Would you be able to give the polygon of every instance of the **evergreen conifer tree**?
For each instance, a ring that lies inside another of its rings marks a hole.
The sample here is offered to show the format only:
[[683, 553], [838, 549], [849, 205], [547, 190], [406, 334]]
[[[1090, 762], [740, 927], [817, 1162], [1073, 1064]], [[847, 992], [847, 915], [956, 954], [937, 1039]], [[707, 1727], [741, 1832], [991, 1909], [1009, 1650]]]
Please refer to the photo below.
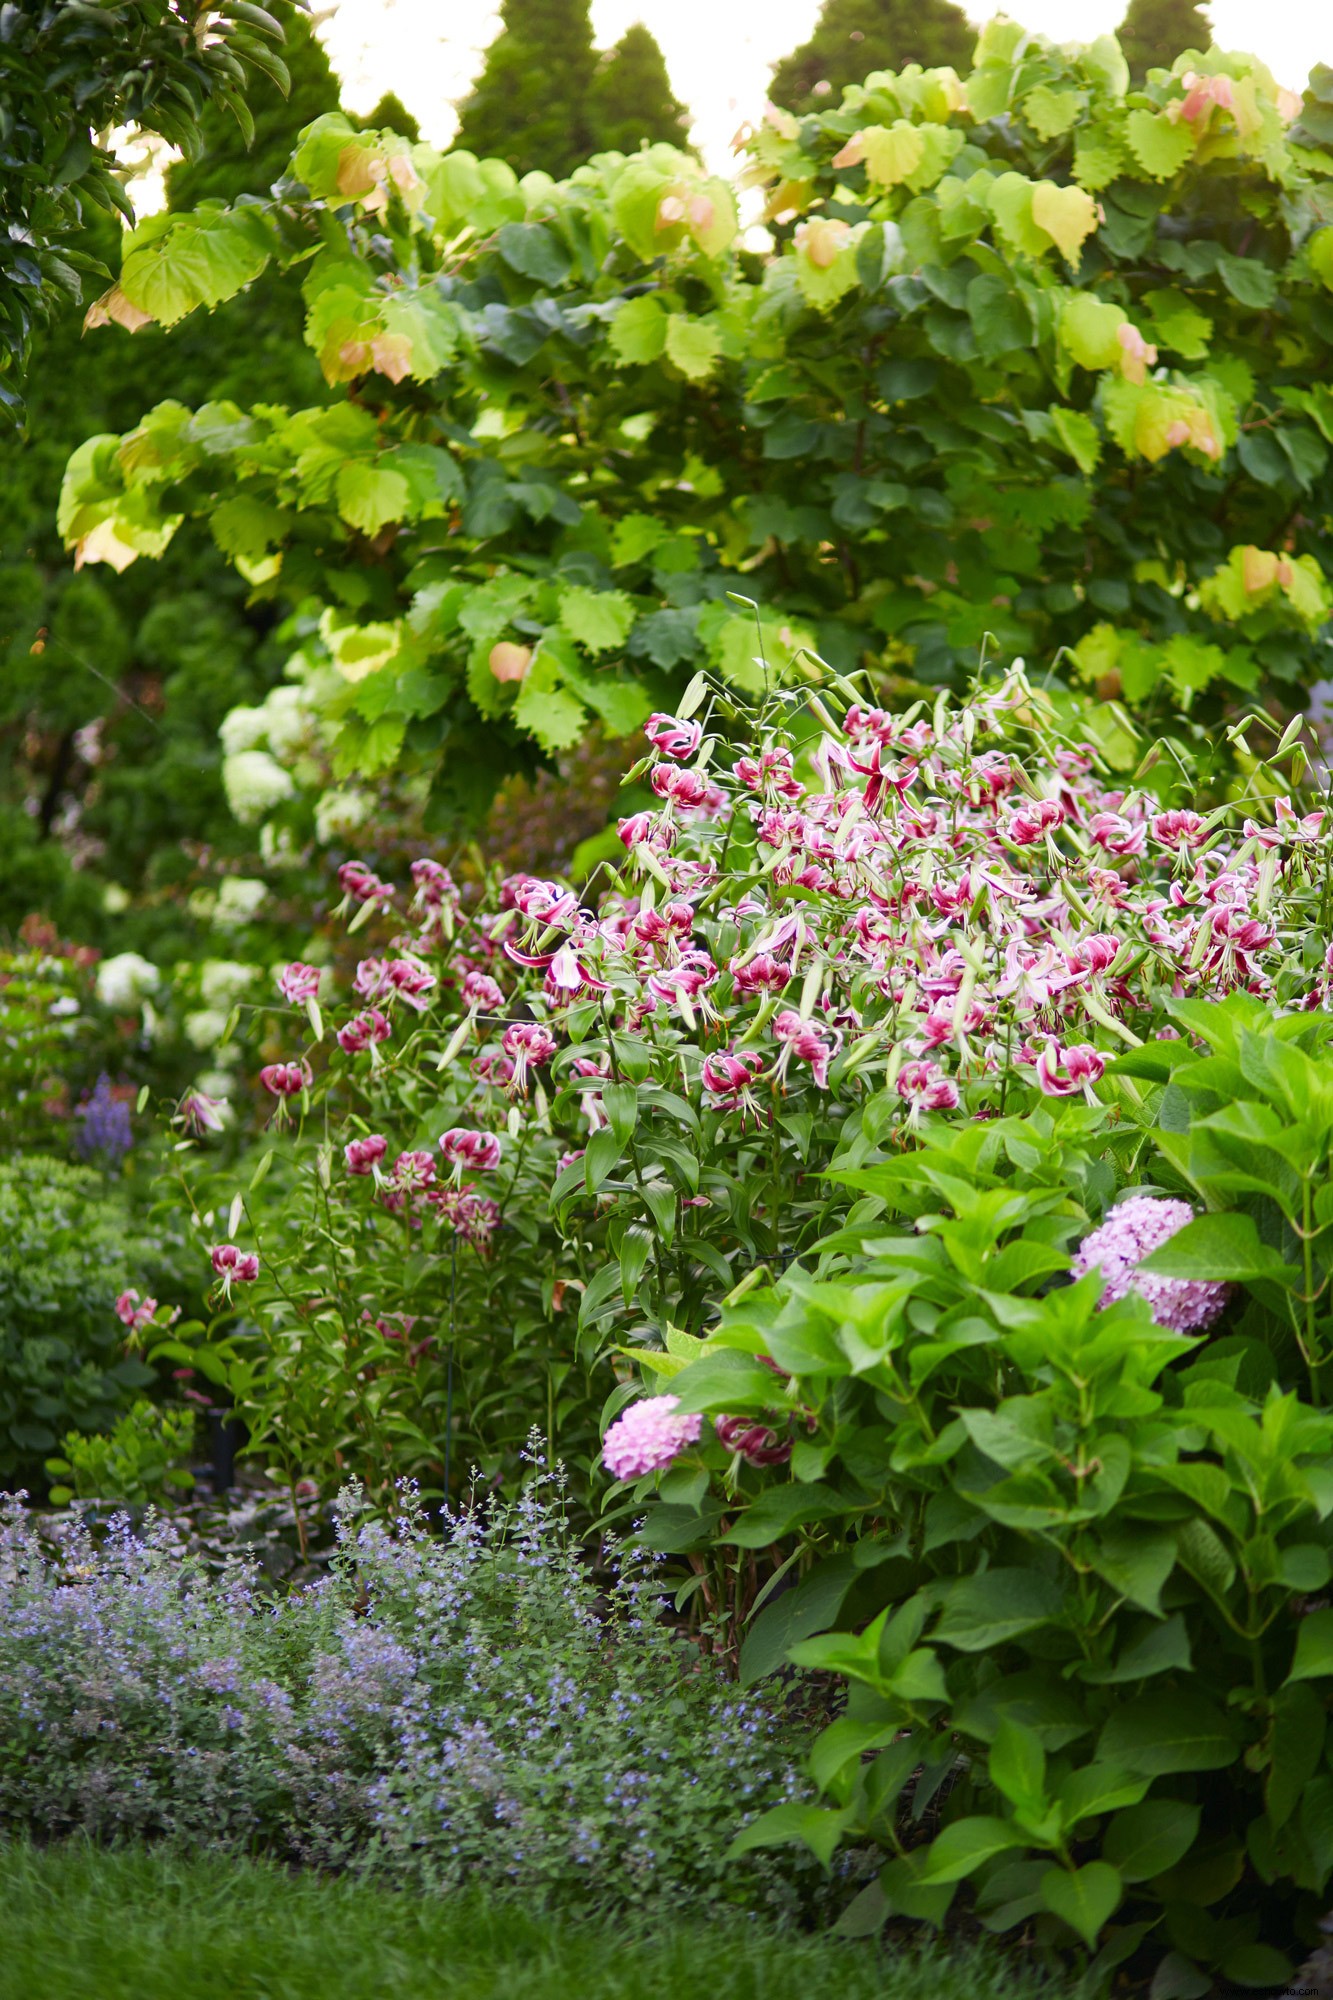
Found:
[[1170, 68], [1176, 57], [1187, 49], [1206, 50], [1212, 42], [1212, 29], [1206, 14], [1193, 0], [1129, 0], [1126, 14], [1116, 34], [1135, 84], [1143, 81], [1149, 69], [1156, 67]]
[[912, 62], [928, 67], [950, 66], [962, 73], [970, 68], [977, 30], [953, 0], [827, 0], [809, 39], [775, 66], [769, 93], [772, 102], [798, 114], [836, 106], [843, 89], [877, 70], [897, 70]]
[[690, 120], [687, 110], [674, 96], [661, 46], [642, 23], [632, 24], [616, 45], [602, 56], [593, 83], [588, 106], [594, 151], [614, 150], [632, 154], [645, 141], [686, 145]]
[[363, 116], [353, 116], [350, 121], [361, 130], [389, 130], [416, 144], [421, 137], [419, 123], [395, 92], [389, 91], [383, 95], [371, 111]]
[[482, 70], [469, 96], [460, 104], [460, 127], [455, 144], [480, 156], [507, 160], [519, 175], [538, 169], [562, 179], [596, 150], [589, 116], [590, 96], [598, 67], [587, 0], [503, 0], [500, 33], [487, 50]]

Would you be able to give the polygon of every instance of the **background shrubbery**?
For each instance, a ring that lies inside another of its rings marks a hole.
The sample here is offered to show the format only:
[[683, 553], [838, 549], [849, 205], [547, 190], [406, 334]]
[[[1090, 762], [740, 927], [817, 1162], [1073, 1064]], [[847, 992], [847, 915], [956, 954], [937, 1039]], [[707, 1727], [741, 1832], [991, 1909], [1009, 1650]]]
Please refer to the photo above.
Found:
[[[806, 642], [843, 670], [868, 663], [889, 687], [966, 680], [982, 650], [1051, 660], [1062, 646], [1094, 699], [1089, 724], [1126, 769], [1142, 754], [1123, 709], [1184, 736], [1248, 692], [1294, 707], [1324, 670], [1328, 600], [1321, 563], [1329, 420], [1318, 384], [1331, 316], [1322, 71], [1301, 106], [1249, 59], [1209, 51], [1135, 88], [1113, 38], [1067, 51], [995, 22], [964, 85], [948, 70], [879, 75], [803, 122], [779, 112], [747, 142], [746, 179], [765, 190], [772, 250], [744, 245], [731, 189], [670, 148], [601, 157], [561, 183], [322, 118], [293, 157], [294, 185], [274, 204], [152, 221], [130, 242], [108, 314], [173, 322], [302, 258], [307, 333], [334, 398], [316, 412], [162, 404], [124, 437], [89, 441], [69, 466], [61, 527], [85, 558], [157, 556], [188, 519], [204, 520], [264, 599], [320, 613], [292, 668], [323, 728], [335, 776], [354, 786], [394, 770], [434, 789], [438, 814], [479, 815], [504, 768], [573, 743], [594, 717], [619, 734], [666, 704], [702, 656], [738, 690], [762, 688], [752, 618], [727, 595], [737, 582], [765, 605], [765, 652], [780, 667]], [[282, 804], [293, 783], [252, 760], [246, 775], [255, 820]]]
[[31, 1153], [0, 1163], [0, 1478], [6, 1487], [42, 1483], [42, 1465], [68, 1431], [105, 1431], [157, 1375], [141, 1358], [125, 1352], [125, 1329], [115, 1312], [117, 1297], [132, 1286], [165, 1299], [187, 1296], [192, 1276], [180, 1257], [185, 1242], [179, 1229], [167, 1236], [132, 1217], [124, 1197], [109, 1190], [101, 1173]]

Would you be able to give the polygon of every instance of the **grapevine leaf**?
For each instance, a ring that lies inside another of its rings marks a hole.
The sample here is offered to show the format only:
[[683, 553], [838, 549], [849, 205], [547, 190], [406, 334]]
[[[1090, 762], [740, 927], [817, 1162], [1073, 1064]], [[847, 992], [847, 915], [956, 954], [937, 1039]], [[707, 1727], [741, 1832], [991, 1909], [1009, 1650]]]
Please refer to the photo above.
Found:
[[1184, 121], [1174, 123], [1164, 114], [1137, 109], [1129, 113], [1125, 127], [1126, 138], [1135, 161], [1150, 179], [1167, 180], [1173, 178], [1194, 149], [1194, 136], [1191, 126]]
[[353, 460], [344, 465], [337, 474], [336, 493], [339, 514], [348, 524], [367, 535], [374, 535], [388, 523], [403, 520], [408, 517], [410, 497], [409, 483], [402, 473], [391, 468]]
[[651, 293], [625, 301], [619, 308], [610, 326], [609, 337], [612, 350], [618, 361], [631, 365], [643, 365], [658, 359], [665, 350], [668, 314], [660, 300]]
[[513, 713], [517, 724], [534, 737], [548, 753], [555, 754], [570, 747], [582, 738], [588, 714], [582, 703], [561, 687], [559, 671], [555, 661], [545, 654], [539, 654], [521, 687]]
[[1028, 93], [1022, 104], [1023, 115], [1042, 139], [1049, 141], [1065, 133], [1073, 126], [1088, 102], [1086, 93], [1075, 89], [1057, 90], [1043, 83]]
[[570, 638], [590, 652], [601, 653], [622, 647], [634, 622], [635, 608], [633, 601], [627, 594], [617, 591], [599, 592], [580, 585], [565, 589], [560, 600], [559, 623]]
[[1096, 206], [1090, 194], [1080, 188], [1041, 181], [1033, 190], [1031, 200], [1031, 215], [1033, 223], [1051, 238], [1071, 265], [1077, 266], [1082, 244], [1096, 226]]
[[703, 380], [713, 371], [721, 352], [721, 340], [715, 327], [707, 321], [671, 314], [666, 322], [665, 351], [672, 363], [691, 380]]

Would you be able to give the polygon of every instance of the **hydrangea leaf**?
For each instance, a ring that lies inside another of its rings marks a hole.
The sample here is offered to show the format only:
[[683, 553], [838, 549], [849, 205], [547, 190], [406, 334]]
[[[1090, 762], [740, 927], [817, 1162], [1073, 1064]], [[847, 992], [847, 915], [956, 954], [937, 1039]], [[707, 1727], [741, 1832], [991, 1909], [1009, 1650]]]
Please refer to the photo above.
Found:
[[1219, 254], [1217, 261], [1218, 272], [1229, 293], [1240, 303], [1256, 309], [1265, 309], [1272, 304], [1277, 295], [1277, 275], [1268, 266], [1254, 258], [1236, 256], [1224, 251]]
[[1071, 1927], [1091, 1950], [1095, 1948], [1099, 1934], [1124, 1897], [1123, 1885], [1117, 1870], [1105, 1861], [1095, 1860], [1072, 1870], [1056, 1867], [1047, 1868], [1041, 1877], [1040, 1892], [1045, 1907]]

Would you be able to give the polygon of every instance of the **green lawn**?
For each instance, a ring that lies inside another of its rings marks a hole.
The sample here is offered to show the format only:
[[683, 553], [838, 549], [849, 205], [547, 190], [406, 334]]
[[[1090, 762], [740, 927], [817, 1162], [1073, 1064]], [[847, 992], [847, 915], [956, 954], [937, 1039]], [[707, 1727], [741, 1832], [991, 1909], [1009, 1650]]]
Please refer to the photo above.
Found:
[[526, 1913], [520, 1904], [486, 1904], [471, 1898], [435, 1902], [222, 1858], [186, 1860], [160, 1850], [99, 1851], [80, 1844], [42, 1851], [23, 1846], [0, 1847], [0, 2000], [502, 2000], [818, 2000], [1036, 2000], [1037, 1986], [1010, 1977], [996, 1954], [887, 1954], [876, 1945], [789, 1939], [748, 1926], [742, 1917], [710, 1927], [674, 1927], [642, 1941], [621, 1926], [561, 1923]]

